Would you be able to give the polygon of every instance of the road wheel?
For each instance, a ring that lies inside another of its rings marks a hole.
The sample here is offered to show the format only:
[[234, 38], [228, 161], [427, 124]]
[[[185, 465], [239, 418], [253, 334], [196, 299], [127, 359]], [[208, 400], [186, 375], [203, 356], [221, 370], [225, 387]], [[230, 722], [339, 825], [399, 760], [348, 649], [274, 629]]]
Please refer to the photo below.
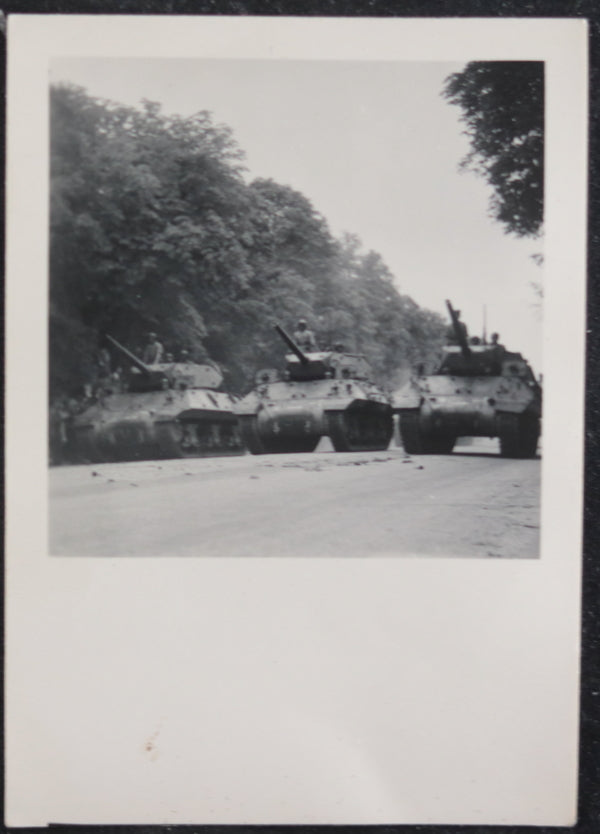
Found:
[[197, 457], [235, 455], [243, 454], [244, 450], [240, 436], [237, 421], [226, 419], [211, 418], [198, 420], [182, 420], [172, 424], [162, 424], [163, 432], [161, 439], [166, 457], [171, 455], [172, 444], [178, 457]]

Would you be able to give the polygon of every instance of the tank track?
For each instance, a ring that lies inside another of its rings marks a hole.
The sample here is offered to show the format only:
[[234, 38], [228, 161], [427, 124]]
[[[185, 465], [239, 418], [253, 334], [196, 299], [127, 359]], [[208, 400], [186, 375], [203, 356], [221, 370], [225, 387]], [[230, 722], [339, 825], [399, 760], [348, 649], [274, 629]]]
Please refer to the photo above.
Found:
[[498, 413], [497, 418], [498, 435], [500, 443], [500, 453], [502, 457], [513, 458], [535, 458], [540, 432], [540, 420], [536, 415], [528, 413], [515, 414], [511, 413]]
[[240, 419], [241, 436], [246, 447], [253, 455], [295, 453], [313, 452], [321, 438], [315, 436], [291, 438], [280, 438], [276, 437], [266, 438], [260, 433], [258, 426], [258, 417], [254, 415], [243, 415]]
[[400, 432], [404, 449], [407, 454], [450, 454], [453, 450], [457, 437], [450, 435], [441, 435], [437, 436], [423, 431], [421, 424], [421, 418], [418, 412], [400, 414], [399, 419]]
[[243, 454], [244, 448], [237, 422], [230, 420], [203, 420], [182, 420], [173, 424], [174, 434], [174, 450], [178, 457], [197, 457], [235, 455]]
[[[393, 419], [388, 407], [374, 404], [375, 408], [348, 409], [343, 411], [327, 412], [327, 431], [336, 452], [369, 451], [387, 450], [393, 434]], [[301, 436], [293, 438], [266, 437], [259, 431], [257, 415], [243, 415], [240, 420], [242, 437], [247, 448], [253, 455], [313, 452], [321, 437], [312, 435], [308, 437]]]
[[327, 412], [328, 432], [333, 446], [336, 452], [372, 451], [387, 450], [393, 434], [393, 420], [392, 413], [385, 406], [379, 406], [375, 408], [352, 408], [341, 411]]
[[231, 420], [183, 420], [160, 424], [160, 432], [149, 436], [142, 426], [128, 426], [126, 435], [120, 426], [119, 442], [110, 442], [101, 436], [95, 436], [93, 430], [87, 429], [75, 436], [73, 444], [76, 449], [76, 461], [83, 463], [102, 463], [234, 455], [244, 454], [244, 449], [236, 422]]
[[119, 439], [115, 441], [96, 431], [95, 428], [75, 429], [72, 440], [73, 458], [75, 462], [84, 464], [115, 463], [157, 459], [165, 456], [157, 444], [149, 441], [143, 429], [137, 426], [127, 426], [125, 431], [120, 426]]

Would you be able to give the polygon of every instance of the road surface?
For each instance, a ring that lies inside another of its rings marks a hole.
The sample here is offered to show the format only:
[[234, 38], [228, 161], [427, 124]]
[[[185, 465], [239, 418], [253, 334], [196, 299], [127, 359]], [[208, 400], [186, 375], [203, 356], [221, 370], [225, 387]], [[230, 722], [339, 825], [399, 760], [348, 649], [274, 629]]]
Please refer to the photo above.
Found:
[[477, 441], [446, 456], [408, 456], [395, 445], [385, 452], [340, 453], [324, 450], [310, 454], [251, 456], [56, 467], [49, 470], [50, 554], [67, 556], [100, 556], [301, 557], [448, 556], [490, 558], [536, 558], [539, 550], [540, 460], [513, 460], [499, 458], [493, 441]]

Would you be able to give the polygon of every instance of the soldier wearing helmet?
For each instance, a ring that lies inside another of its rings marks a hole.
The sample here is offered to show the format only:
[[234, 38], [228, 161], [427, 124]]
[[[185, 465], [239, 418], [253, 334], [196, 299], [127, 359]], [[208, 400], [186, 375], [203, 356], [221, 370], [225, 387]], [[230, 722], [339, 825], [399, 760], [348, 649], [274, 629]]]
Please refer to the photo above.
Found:
[[293, 335], [294, 340], [301, 350], [307, 352], [313, 352], [318, 350], [314, 334], [312, 331], [307, 328], [307, 323], [305, 319], [300, 319], [298, 322], [297, 329]]

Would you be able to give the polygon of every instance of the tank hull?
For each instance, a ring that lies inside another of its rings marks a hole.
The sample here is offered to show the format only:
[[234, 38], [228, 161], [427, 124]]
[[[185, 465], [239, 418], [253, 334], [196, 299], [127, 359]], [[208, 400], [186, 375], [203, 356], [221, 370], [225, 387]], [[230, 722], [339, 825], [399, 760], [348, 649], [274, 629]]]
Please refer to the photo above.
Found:
[[305, 452], [313, 451], [320, 439], [327, 431], [325, 415], [309, 405], [298, 405], [294, 402], [265, 405], [256, 414], [244, 415], [242, 425], [242, 437], [250, 450], [257, 446], [256, 439], [262, 447], [259, 452], [264, 453], [268, 452], [281, 453], [292, 451]]
[[488, 398], [473, 398], [469, 400], [448, 400], [432, 404], [426, 401], [419, 410], [420, 419], [423, 430], [430, 432], [444, 432], [460, 436], [494, 436], [496, 432], [496, 412], [493, 406], [489, 404]]
[[248, 449], [254, 454], [312, 452], [323, 436], [329, 436], [336, 451], [382, 450], [388, 448], [393, 432], [393, 416], [391, 407], [382, 394], [367, 383], [348, 382], [346, 392], [353, 396], [339, 397], [340, 386], [326, 379], [303, 382], [280, 382], [262, 386], [240, 401], [236, 409], [240, 420], [242, 437]]
[[76, 459], [80, 462], [94, 463], [243, 454], [245, 450], [240, 437], [238, 421], [233, 411], [233, 400], [222, 392], [193, 391], [162, 391], [139, 394], [120, 394], [108, 395], [85, 411], [74, 420], [72, 428], [72, 442]]
[[540, 432], [541, 396], [537, 386], [517, 378], [495, 377], [460, 377], [432, 375], [413, 380], [394, 396], [394, 410], [399, 416], [400, 433], [405, 450], [411, 454], [431, 454], [450, 453], [458, 437], [481, 437], [500, 438], [500, 454], [507, 457], [535, 457]]

